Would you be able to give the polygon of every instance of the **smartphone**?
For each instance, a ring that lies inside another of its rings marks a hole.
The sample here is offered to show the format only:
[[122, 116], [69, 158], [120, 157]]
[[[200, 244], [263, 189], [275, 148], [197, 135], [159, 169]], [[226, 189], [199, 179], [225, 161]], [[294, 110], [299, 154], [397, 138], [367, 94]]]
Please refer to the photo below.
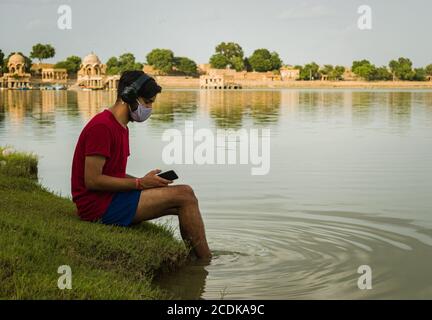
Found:
[[173, 181], [174, 180], [178, 179], [178, 177], [176, 173], [172, 170], [171, 170], [157, 174], [160, 177], [164, 179]]

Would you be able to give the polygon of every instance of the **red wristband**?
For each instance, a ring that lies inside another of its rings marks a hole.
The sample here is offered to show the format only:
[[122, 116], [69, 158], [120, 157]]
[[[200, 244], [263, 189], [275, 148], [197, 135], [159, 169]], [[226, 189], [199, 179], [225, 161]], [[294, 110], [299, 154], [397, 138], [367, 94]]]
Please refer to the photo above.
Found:
[[137, 179], [136, 177], [135, 182], [136, 189], [141, 190], [140, 184], [139, 181], [138, 177]]

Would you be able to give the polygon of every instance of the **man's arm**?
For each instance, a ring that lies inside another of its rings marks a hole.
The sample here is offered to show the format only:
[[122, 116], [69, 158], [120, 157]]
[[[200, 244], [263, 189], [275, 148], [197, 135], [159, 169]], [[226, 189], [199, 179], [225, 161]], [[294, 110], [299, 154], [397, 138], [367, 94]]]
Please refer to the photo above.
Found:
[[[84, 175], [86, 188], [90, 190], [107, 191], [112, 191], [117, 192], [133, 190], [137, 190], [136, 181], [137, 178], [125, 177], [127, 178], [119, 178], [106, 175], [102, 173], [106, 158], [99, 155], [93, 155], [91, 156], [86, 156], [85, 161], [85, 173]], [[161, 171], [158, 169], [151, 171], [142, 178], [138, 178], [139, 188], [144, 189], [158, 187], [164, 187], [172, 183], [172, 181], [164, 179], [156, 175]]]
[[124, 176], [127, 178], [131, 178], [135, 179], [137, 178], [131, 175], [127, 174]]
[[102, 170], [106, 160], [105, 157], [97, 155], [90, 156], [86, 156], [85, 161], [85, 183], [86, 187], [90, 190], [119, 191], [125, 191], [132, 190], [136, 189], [136, 185], [135, 178], [121, 178], [113, 177], [106, 175], [102, 174]]

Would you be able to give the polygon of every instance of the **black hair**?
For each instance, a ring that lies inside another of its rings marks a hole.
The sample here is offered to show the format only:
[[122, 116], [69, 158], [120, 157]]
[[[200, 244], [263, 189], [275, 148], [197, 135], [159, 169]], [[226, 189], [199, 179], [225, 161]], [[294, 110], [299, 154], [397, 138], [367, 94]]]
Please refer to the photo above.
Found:
[[[130, 85], [135, 81], [142, 75], [145, 74], [143, 71], [139, 71], [124, 71], [121, 76], [119, 82], [117, 92], [117, 99], [121, 99], [120, 95], [123, 92], [124, 88]], [[152, 98], [162, 91], [162, 89], [156, 82], [153, 77], [145, 82], [143, 86], [138, 90], [138, 96], [146, 99], [150, 99]]]

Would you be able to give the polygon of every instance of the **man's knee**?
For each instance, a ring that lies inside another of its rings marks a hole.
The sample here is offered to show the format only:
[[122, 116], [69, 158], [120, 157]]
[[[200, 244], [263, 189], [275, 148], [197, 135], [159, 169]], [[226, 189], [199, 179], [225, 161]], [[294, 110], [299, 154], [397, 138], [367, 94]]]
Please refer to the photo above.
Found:
[[177, 186], [176, 186], [179, 197], [183, 203], [197, 203], [198, 201], [193, 190], [191, 186], [187, 185], [179, 185]]

